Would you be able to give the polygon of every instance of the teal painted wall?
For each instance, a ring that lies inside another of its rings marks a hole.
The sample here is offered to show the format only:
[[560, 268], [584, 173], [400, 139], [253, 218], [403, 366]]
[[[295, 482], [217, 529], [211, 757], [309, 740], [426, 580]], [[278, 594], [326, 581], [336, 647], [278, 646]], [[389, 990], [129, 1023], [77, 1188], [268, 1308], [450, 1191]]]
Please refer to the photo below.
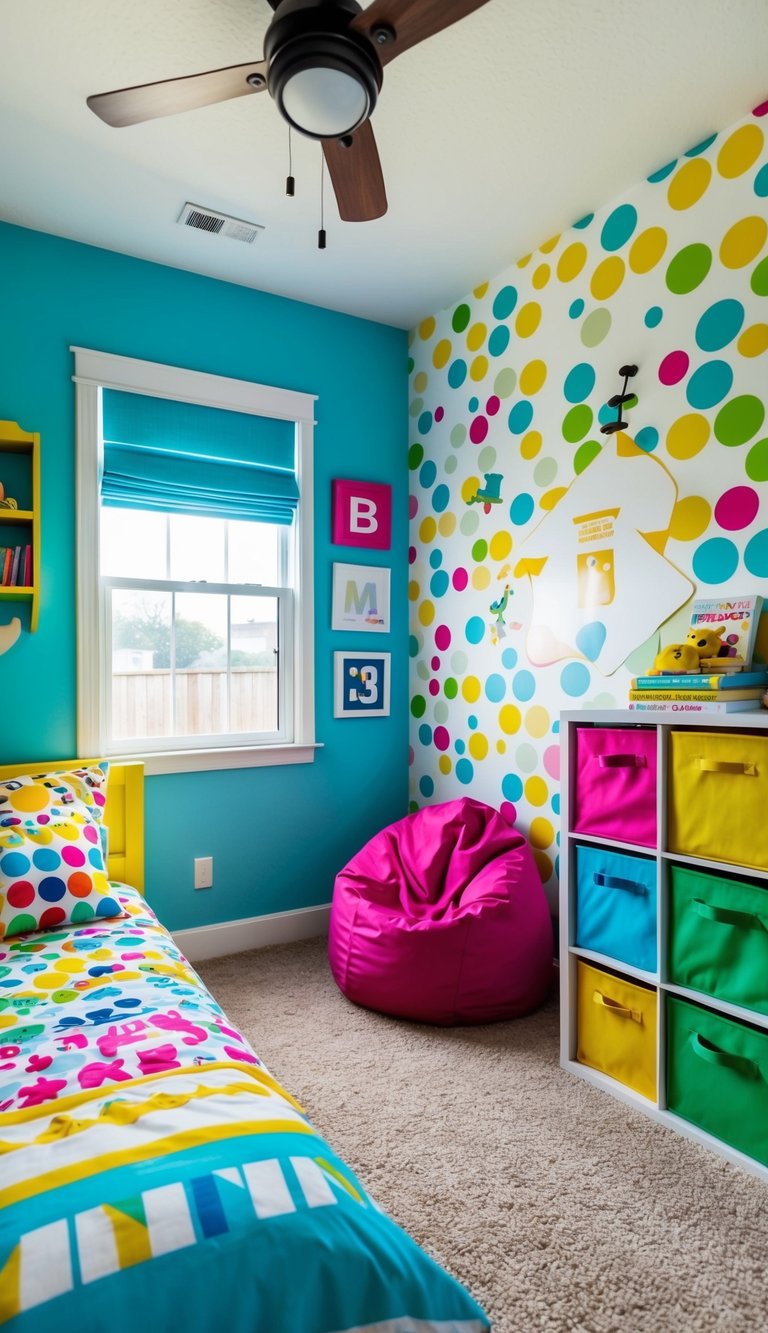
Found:
[[[41, 620], [36, 635], [24, 631], [16, 645], [0, 659], [0, 762], [65, 758], [76, 754], [76, 639], [75, 635], [74, 392], [70, 346], [77, 345], [318, 394], [315, 440], [315, 658], [317, 755], [314, 764], [157, 777], [146, 781], [147, 896], [167, 927], [178, 929], [328, 902], [335, 873], [372, 833], [407, 811], [407, 345], [404, 331], [0, 223], [0, 416], [41, 434], [42, 484]], [[332, 654], [335, 648], [371, 648], [371, 635], [330, 632], [332, 561], [337, 560], [392, 566], [392, 632], [375, 636], [375, 648], [392, 652], [392, 693], [389, 719], [333, 720]], [[394, 498], [391, 552], [363, 552], [331, 545], [331, 481], [337, 476], [391, 483]], [[214, 857], [214, 889], [195, 892], [192, 887], [193, 857]]]

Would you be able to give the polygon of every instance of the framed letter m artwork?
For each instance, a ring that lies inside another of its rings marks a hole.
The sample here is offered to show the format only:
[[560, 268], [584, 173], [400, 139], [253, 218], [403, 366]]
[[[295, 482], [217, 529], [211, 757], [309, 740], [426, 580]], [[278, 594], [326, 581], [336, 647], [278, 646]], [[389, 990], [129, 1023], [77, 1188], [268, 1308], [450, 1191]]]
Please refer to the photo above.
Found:
[[390, 568], [334, 563], [333, 571], [332, 629], [387, 633], [390, 628]]
[[334, 654], [335, 666], [334, 717], [339, 718], [389, 716], [390, 706], [390, 653], [368, 653], [352, 651], [339, 651]]
[[389, 551], [391, 542], [391, 485], [385, 484], [337, 479], [332, 482], [333, 509], [332, 514], [332, 539], [334, 544], [361, 547]]

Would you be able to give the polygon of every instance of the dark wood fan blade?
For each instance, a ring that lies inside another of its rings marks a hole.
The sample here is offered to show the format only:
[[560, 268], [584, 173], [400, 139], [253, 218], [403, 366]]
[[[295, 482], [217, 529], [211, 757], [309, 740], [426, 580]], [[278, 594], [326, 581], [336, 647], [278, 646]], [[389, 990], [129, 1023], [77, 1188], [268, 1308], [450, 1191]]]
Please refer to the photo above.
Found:
[[[220, 102], [244, 95], [262, 91], [266, 88], [266, 61], [259, 61], [207, 72], [89, 96], [86, 101], [90, 109], [110, 126], [121, 127]], [[251, 75], [262, 83], [248, 82]]]
[[340, 216], [343, 220], [355, 222], [372, 220], [385, 214], [388, 207], [382, 171], [377, 147], [370, 122], [366, 122], [351, 135], [351, 143], [347, 148], [339, 139], [323, 139], [323, 150], [337, 202]]
[[[352, 20], [350, 27], [369, 36], [375, 45], [382, 64], [386, 64], [406, 50], [448, 27], [482, 7], [489, 0], [374, 0], [369, 6]], [[392, 40], [380, 42], [371, 34], [376, 27], [391, 28], [395, 34]]]

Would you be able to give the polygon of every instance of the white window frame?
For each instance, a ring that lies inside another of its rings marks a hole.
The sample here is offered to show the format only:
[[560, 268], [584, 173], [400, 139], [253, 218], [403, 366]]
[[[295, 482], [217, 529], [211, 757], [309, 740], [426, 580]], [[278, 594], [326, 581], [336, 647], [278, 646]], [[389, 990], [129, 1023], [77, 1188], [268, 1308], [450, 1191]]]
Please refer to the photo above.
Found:
[[102, 389], [113, 389], [287, 421], [294, 424], [296, 472], [300, 495], [297, 518], [292, 527], [293, 598], [287, 637], [293, 648], [286, 675], [286, 735], [292, 738], [268, 744], [212, 744], [205, 736], [193, 748], [143, 751], [146, 774], [153, 774], [313, 762], [316, 747], [314, 707], [313, 445], [315, 395], [72, 346], [75, 361], [76, 431], [78, 718], [78, 746], [80, 755], [119, 758], [127, 752], [111, 753], [108, 743], [111, 666], [107, 604], [100, 578], [100, 515], [103, 466]]

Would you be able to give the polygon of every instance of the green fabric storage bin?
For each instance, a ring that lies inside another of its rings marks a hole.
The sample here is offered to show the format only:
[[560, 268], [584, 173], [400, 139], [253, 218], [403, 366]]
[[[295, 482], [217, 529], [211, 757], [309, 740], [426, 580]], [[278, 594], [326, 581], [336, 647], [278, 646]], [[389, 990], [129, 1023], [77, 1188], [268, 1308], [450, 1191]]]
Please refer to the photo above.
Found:
[[669, 1110], [750, 1157], [768, 1166], [768, 1033], [673, 996], [668, 996], [666, 1007], [667, 1100]]
[[670, 868], [668, 959], [670, 980], [677, 984], [768, 1015], [768, 889], [680, 866]]

